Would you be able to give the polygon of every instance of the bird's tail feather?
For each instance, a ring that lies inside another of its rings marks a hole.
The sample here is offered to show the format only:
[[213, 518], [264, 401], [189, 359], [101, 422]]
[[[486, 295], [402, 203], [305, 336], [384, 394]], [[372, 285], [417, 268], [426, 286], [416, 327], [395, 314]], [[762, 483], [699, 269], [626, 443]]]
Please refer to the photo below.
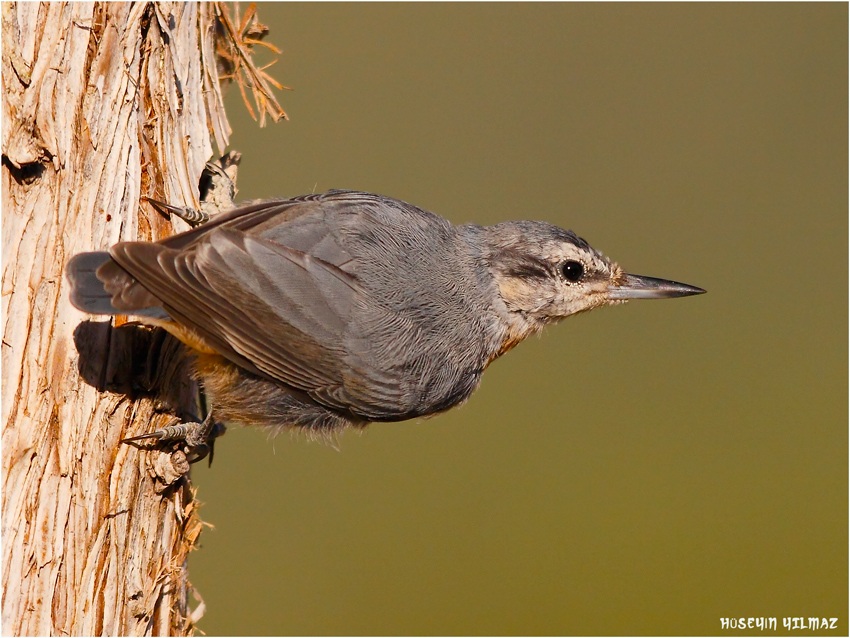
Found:
[[[112, 259], [109, 253], [104, 251], [80, 253], [71, 258], [66, 267], [66, 275], [71, 285], [70, 301], [76, 308], [87, 313], [112, 315], [119, 314], [129, 314], [145, 316], [161, 319], [168, 318], [167, 313], [161, 308], [157, 306], [142, 308], [127, 309], [117, 308], [113, 303], [113, 295], [106, 290], [104, 280], [98, 277], [98, 272], [102, 273], [112, 265], [112, 269], [122, 270]], [[123, 272], [127, 279], [129, 285], [137, 284], [128, 273]]]

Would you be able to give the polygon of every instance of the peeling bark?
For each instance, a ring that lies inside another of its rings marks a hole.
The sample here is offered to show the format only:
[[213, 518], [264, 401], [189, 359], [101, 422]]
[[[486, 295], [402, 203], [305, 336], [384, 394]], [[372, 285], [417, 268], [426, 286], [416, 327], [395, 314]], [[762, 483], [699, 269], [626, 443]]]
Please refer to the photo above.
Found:
[[103, 249], [120, 240], [155, 240], [186, 228], [184, 222], [167, 220], [140, 202], [143, 195], [195, 208], [199, 207], [198, 180], [215, 144], [222, 153], [231, 133], [224, 113], [215, 58], [217, 4], [171, 3], [2, 3], [3, 55], [2, 203], [3, 207], [2, 342], [3, 582], [2, 633], [20, 635], [186, 635], [193, 631], [185, 560], [201, 529], [192, 490], [179, 473], [180, 458], [151, 453], [118, 443], [122, 438], [155, 429], [170, 419], [131, 373], [154, 369], [149, 386], [169, 388], [175, 408], [191, 409], [193, 390], [184, 372], [176, 344], [155, 331], [129, 326], [113, 329], [110, 322], [87, 317], [70, 306], [64, 268], [68, 258], [80, 251]]

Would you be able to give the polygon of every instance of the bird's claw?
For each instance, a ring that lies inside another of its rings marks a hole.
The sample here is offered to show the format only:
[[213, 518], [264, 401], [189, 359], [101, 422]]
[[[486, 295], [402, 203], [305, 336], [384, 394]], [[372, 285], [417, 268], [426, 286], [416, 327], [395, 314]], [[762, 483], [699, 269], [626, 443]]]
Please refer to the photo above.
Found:
[[161, 442], [182, 441], [185, 445], [186, 458], [190, 464], [195, 463], [209, 456], [209, 466], [213, 461], [215, 439], [225, 433], [225, 426], [212, 420], [209, 414], [203, 422], [180, 422], [177, 418], [166, 426], [156, 431], [132, 437], [121, 439], [122, 443], [133, 443], [144, 440], [153, 439]]
[[166, 216], [173, 214], [187, 222], [190, 226], [194, 227], [209, 221], [210, 216], [207, 212], [188, 207], [174, 206], [148, 197], [144, 198], [159, 212]]

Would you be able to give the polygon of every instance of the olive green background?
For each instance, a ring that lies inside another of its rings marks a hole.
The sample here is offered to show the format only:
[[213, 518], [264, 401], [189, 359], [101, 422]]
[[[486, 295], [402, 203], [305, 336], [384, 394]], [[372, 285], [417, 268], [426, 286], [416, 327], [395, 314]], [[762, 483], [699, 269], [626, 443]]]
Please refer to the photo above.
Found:
[[263, 432], [232, 428], [218, 444], [214, 466], [193, 469], [207, 529], [190, 561], [190, 577], [208, 606], [200, 627], [209, 634], [738, 634], [721, 630], [720, 617], [777, 616], [802, 616], [839, 617], [839, 635], [848, 633], [847, 237], [848, 233], [847, 4], [369, 4], [260, 4], [257, 11], [284, 53], [271, 72], [295, 91], [279, 93], [292, 121], [259, 129], [248, 117], [235, 87], [228, 94], [234, 148], [244, 153], [239, 180], [241, 199], [295, 195], [332, 188], [356, 188], [398, 197], [459, 222], [491, 223], [512, 218], [544, 219], [574, 230], [631, 272], [680, 280], [708, 289], [704, 296], [668, 301], [640, 301], [566, 320], [496, 361], [467, 405], [430, 420], [370, 426], [364, 435], [348, 432], [335, 448], [284, 435], [269, 441]]

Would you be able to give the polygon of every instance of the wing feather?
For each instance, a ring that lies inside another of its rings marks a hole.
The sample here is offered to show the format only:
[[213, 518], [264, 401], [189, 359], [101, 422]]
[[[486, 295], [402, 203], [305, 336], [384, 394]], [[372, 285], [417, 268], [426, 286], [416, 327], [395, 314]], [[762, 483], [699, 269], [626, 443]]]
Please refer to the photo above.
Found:
[[[243, 367], [307, 392], [327, 392], [327, 397], [338, 397], [344, 374], [344, 334], [354, 300], [360, 292], [354, 276], [321, 259], [283, 245], [227, 228], [218, 228], [193, 250], [178, 251], [159, 244], [131, 243], [117, 244], [111, 251], [114, 258], [140, 281], [175, 319], [194, 328], [226, 357]], [[332, 401], [338, 407], [346, 407], [344, 397]]]

